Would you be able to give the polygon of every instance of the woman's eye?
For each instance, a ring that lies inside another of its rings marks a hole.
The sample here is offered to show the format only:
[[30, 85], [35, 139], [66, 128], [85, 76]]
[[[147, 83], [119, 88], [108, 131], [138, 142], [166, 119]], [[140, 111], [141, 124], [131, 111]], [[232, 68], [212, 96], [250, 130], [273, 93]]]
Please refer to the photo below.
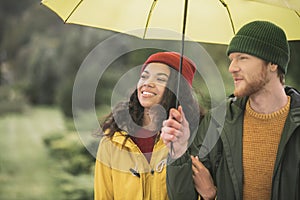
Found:
[[158, 81], [163, 82], [167, 82], [167, 79], [165, 78], [157, 78]]
[[143, 79], [145, 79], [147, 76], [143, 74], [141, 74], [140, 78]]

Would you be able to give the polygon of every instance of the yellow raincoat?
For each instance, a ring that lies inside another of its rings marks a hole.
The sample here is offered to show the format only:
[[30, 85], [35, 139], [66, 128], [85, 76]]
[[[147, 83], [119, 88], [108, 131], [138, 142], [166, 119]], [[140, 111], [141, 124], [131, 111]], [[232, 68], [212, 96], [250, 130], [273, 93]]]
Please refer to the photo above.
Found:
[[150, 165], [147, 160], [136, 144], [129, 138], [123, 147], [122, 146], [125, 138], [124, 136], [125, 132], [116, 132], [112, 139], [107, 137], [103, 137], [99, 145], [95, 168], [94, 191], [95, 200], [167, 200], [166, 177], [166, 166], [168, 150], [160, 138], [155, 145], [152, 154]]

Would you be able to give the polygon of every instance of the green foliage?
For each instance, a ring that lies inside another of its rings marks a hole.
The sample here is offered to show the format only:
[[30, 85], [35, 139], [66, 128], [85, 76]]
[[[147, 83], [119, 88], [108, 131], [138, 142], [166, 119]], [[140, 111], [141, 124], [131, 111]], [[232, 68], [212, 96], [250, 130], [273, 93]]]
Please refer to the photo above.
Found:
[[[0, 37], [0, 45], [1, 49], [0, 54], [0, 67], [2, 62], [9, 62], [13, 65], [10, 72], [15, 77], [14, 82], [21, 82], [27, 86], [24, 88], [29, 101], [34, 104], [52, 104], [59, 103], [64, 109], [66, 115], [71, 117], [71, 106], [70, 102], [71, 96], [66, 96], [71, 94], [72, 88], [67, 85], [73, 81], [79, 67], [84, 58], [93, 47], [100, 41], [107, 37], [111, 33], [108, 31], [102, 31], [91, 28], [84, 28], [79, 26], [65, 25], [60, 21], [56, 15], [47, 8], [39, 4], [29, 4], [29, 0], [23, 0], [27, 3], [28, 9], [15, 15], [12, 11], [1, 29], [3, 33]], [[0, 4], [6, 7], [13, 8], [9, 2], [5, 1]], [[62, 99], [60, 98], [68, 86], [69, 89]], [[24, 5], [17, 2], [13, 2], [18, 5]], [[1, 80], [3, 75], [0, 72]], [[17, 5], [15, 9], [19, 9]], [[66, 102], [62, 102], [65, 98]], [[68, 110], [65, 106], [69, 106]]]
[[68, 132], [63, 135], [61, 134], [52, 134], [44, 138], [44, 142], [49, 147], [50, 153], [52, 156], [59, 160], [63, 167], [67, 172], [71, 174], [76, 175], [83, 173], [89, 173], [91, 168], [94, 164], [94, 160], [92, 156], [88, 152], [79, 140], [79, 135], [75, 132]]
[[83, 200], [88, 200], [93, 199], [93, 180], [91, 176], [90, 175], [82, 174], [78, 176], [73, 176], [68, 174], [64, 174], [60, 179], [61, 189], [63, 194], [61, 199]]
[[77, 133], [73, 131], [66, 131], [68, 132], [52, 133], [44, 137], [43, 141], [47, 146], [49, 150], [50, 155], [60, 164], [65, 173], [59, 175], [58, 183], [60, 187], [62, 195], [62, 199], [72, 199], [76, 200], [91, 199], [93, 198], [93, 180], [91, 174], [93, 174], [93, 167], [96, 160], [93, 158], [82, 144]]
[[60, 133], [53, 133], [46, 135], [43, 139], [43, 141], [47, 147], [51, 146], [53, 141], [57, 141], [63, 139], [64, 135], [63, 134], [59, 132]]

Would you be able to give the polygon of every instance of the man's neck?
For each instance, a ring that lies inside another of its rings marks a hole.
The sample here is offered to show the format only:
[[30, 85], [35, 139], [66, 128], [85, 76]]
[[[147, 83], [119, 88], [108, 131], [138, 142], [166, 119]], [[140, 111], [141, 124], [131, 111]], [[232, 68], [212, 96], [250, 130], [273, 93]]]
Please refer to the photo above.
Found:
[[259, 113], [267, 114], [275, 112], [279, 110], [287, 104], [288, 99], [286, 93], [285, 95], [284, 87], [280, 85], [280, 86], [275, 87], [267, 89], [264, 89], [255, 94], [254, 94], [249, 97], [250, 103], [251, 108], [255, 111]]

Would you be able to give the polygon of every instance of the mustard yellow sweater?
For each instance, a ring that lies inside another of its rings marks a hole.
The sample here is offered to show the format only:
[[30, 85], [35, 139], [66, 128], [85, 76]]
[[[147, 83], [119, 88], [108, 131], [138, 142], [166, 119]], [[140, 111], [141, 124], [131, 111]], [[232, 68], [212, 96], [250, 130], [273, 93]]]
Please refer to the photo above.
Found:
[[287, 105], [278, 111], [270, 114], [261, 114], [254, 111], [250, 106], [249, 101], [247, 102], [245, 116], [244, 115], [243, 138], [243, 164], [244, 174], [243, 197], [244, 200], [262, 199], [270, 199], [273, 172], [278, 146], [284, 125], [290, 106], [290, 98], [289, 96]]

